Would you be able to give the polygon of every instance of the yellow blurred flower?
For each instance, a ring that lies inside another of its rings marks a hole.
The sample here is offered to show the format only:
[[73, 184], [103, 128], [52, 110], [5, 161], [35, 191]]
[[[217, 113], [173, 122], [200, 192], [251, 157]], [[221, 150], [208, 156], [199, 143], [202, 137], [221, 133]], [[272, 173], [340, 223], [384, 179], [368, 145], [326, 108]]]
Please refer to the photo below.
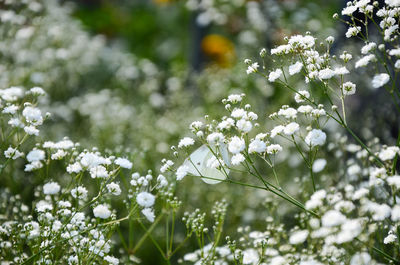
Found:
[[228, 39], [220, 35], [214, 34], [210, 34], [203, 38], [201, 45], [202, 50], [206, 56], [207, 56], [217, 64], [221, 67], [227, 67], [231, 66], [235, 57], [234, 46], [232, 42]]
[[174, 1], [175, 0], [153, 0], [153, 2], [159, 5], [162, 5], [170, 3]]

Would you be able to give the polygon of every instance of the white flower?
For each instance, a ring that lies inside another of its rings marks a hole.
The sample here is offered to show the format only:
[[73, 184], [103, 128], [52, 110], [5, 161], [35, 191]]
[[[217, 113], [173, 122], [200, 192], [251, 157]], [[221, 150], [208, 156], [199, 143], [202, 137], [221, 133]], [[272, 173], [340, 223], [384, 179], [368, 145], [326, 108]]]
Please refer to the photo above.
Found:
[[289, 74], [292, 75], [296, 74], [300, 72], [303, 66], [304, 65], [300, 62], [296, 62], [295, 64], [289, 66]]
[[279, 125], [275, 127], [271, 130], [271, 138], [273, 138], [277, 135], [283, 132], [285, 128], [285, 126], [281, 125]]
[[400, 148], [396, 146], [390, 146], [380, 151], [378, 155], [380, 159], [384, 161], [393, 160], [395, 158], [396, 154], [399, 154], [400, 152]]
[[303, 105], [301, 106], [296, 110], [301, 113], [308, 114], [312, 112], [314, 110], [312, 106], [308, 105]]
[[334, 71], [336, 75], [345, 75], [350, 73], [348, 69], [344, 66], [343, 67], [335, 68], [335, 70]]
[[41, 112], [38, 108], [30, 107], [32, 106], [29, 106], [25, 107], [22, 113], [22, 114], [25, 118], [27, 122], [32, 124], [33, 125], [41, 125], [43, 122], [43, 118], [41, 114]]
[[299, 230], [301, 231], [296, 231], [292, 233], [289, 239], [290, 244], [300, 244], [304, 242], [307, 238], [309, 234], [310, 233], [306, 230]]
[[179, 167], [178, 168], [176, 172], [176, 179], [179, 181], [183, 179], [188, 173], [189, 167], [185, 165], [183, 165]]
[[308, 133], [305, 139], [306, 144], [312, 147], [319, 146], [317, 145], [321, 146], [325, 143], [326, 139], [326, 134], [322, 131], [318, 129], [314, 129]]
[[375, 44], [377, 43], [371, 42], [367, 44], [362, 47], [361, 52], [362, 54], [366, 54], [370, 52], [375, 49], [377, 45]]
[[247, 111], [243, 110], [245, 109], [240, 108], [236, 108], [231, 112], [231, 116], [234, 118], [239, 119], [246, 118], [247, 116]]
[[400, 205], [397, 204], [392, 208], [391, 213], [391, 217], [392, 221], [396, 222], [400, 221]]
[[353, 6], [351, 5], [349, 6], [348, 6], [342, 10], [341, 14], [344, 15], [350, 16], [358, 9], [357, 6]]
[[238, 154], [233, 155], [231, 159], [232, 166], [233, 165], [238, 165], [245, 160], [245, 158], [242, 154], [238, 153]]
[[250, 131], [251, 130], [253, 126], [251, 122], [244, 119], [241, 119], [237, 121], [236, 125], [239, 131], [245, 132], [246, 133]]
[[114, 182], [112, 182], [106, 185], [108, 191], [112, 194], [117, 196], [121, 194], [121, 190], [120, 186], [116, 183]]
[[280, 77], [283, 73], [281, 69], [275, 69], [277, 70], [273, 71], [269, 74], [268, 81], [271, 82], [275, 82], [276, 80], [280, 78]]
[[40, 161], [45, 159], [45, 152], [43, 150], [37, 149], [33, 149], [35, 150], [30, 151], [26, 157], [29, 162], [33, 162]]
[[149, 208], [145, 208], [141, 211], [142, 213], [146, 218], [149, 222], [154, 222], [155, 217], [153, 209]]
[[225, 138], [223, 134], [218, 132], [216, 132], [209, 134], [207, 137], [207, 142], [210, 144], [214, 144], [218, 142], [223, 142]]
[[295, 94], [295, 98], [294, 98], [297, 103], [303, 102], [310, 97], [310, 93], [308, 91], [304, 90], [299, 90], [301, 91], [297, 91], [299, 92]]
[[297, 116], [297, 110], [293, 108], [289, 107], [284, 106], [286, 107], [282, 108], [278, 111], [278, 115], [283, 116], [288, 119], [295, 119]]
[[388, 177], [387, 180], [388, 184], [397, 188], [398, 189], [400, 189], [400, 176], [398, 175], [393, 175], [395, 176]]
[[239, 94], [232, 94], [228, 96], [227, 101], [231, 102], [231, 103], [235, 104], [242, 101], [243, 96]]
[[112, 256], [107, 255], [107, 256], [104, 257], [104, 260], [108, 262], [109, 264], [113, 265], [117, 265], [119, 264], [119, 260], [116, 258]]
[[256, 264], [259, 260], [259, 255], [257, 250], [250, 248], [252, 249], [247, 249], [243, 251], [243, 264]]
[[13, 104], [11, 105], [9, 105], [4, 108], [2, 112], [3, 113], [7, 114], [11, 114], [14, 115], [17, 111], [19, 108], [19, 107]]
[[43, 193], [47, 195], [52, 195], [58, 193], [60, 190], [60, 185], [56, 182], [48, 182], [50, 183], [46, 183], [43, 187]]
[[284, 134], [288, 135], [292, 135], [299, 130], [299, 124], [295, 122], [293, 122], [288, 124], [287, 124], [284, 129]]
[[389, 75], [385, 73], [382, 73], [380, 74], [375, 75], [373, 79], [372, 80], [372, 87], [374, 88], [378, 88], [383, 86], [390, 81], [390, 77]]
[[352, 59], [352, 55], [346, 52], [344, 52], [344, 53], [340, 55], [340, 59], [341, 59], [346, 63]]
[[108, 206], [104, 204], [99, 204], [101, 205], [97, 205], [93, 210], [93, 212], [94, 216], [102, 219], [106, 219], [110, 217], [111, 213], [111, 212], [108, 208]]
[[356, 254], [351, 258], [350, 265], [366, 265], [373, 264], [372, 261], [371, 256], [366, 252], [361, 252], [363, 253], [358, 253]]
[[237, 136], [233, 136], [231, 139], [231, 140], [228, 145], [228, 149], [231, 153], [235, 154], [239, 153], [245, 149], [245, 143], [244, 139], [240, 138]]
[[255, 63], [253, 63], [250, 65], [248, 67], [246, 71], [247, 74], [249, 74], [257, 72], [258, 67], [259, 69], [259, 65], [256, 61]]
[[146, 192], [142, 192], [137, 195], [136, 200], [139, 205], [143, 207], [148, 208], [153, 206], [155, 201], [155, 196], [150, 193]]
[[40, 87], [32, 87], [30, 90], [31, 93], [35, 95], [42, 96], [46, 94], [44, 90]]
[[355, 27], [352, 27], [348, 28], [348, 29], [345, 35], [347, 38], [351, 38], [349, 37], [356, 36], [360, 31], [361, 33], [361, 27], [359, 26]]
[[387, 237], [385, 237], [383, 243], [386, 244], [390, 244], [395, 242], [397, 238], [398, 237], [394, 234], [393, 233], [389, 233]]
[[185, 137], [181, 139], [178, 145], [178, 148], [181, 148], [190, 146], [194, 144], [194, 140], [191, 138], [189, 137]]
[[353, 220], [346, 220], [341, 226], [341, 231], [337, 234], [336, 239], [336, 243], [340, 244], [354, 240], [362, 231], [362, 226], [360, 220], [355, 219]]
[[354, 83], [350, 82], [347, 82], [343, 83], [343, 94], [346, 95], [351, 95], [355, 94], [356, 89], [356, 85]]
[[334, 210], [329, 210], [323, 215], [322, 220], [322, 225], [325, 227], [330, 227], [337, 226], [342, 224], [346, 221], [346, 217], [338, 211]]
[[109, 160], [102, 157], [94, 153], [90, 152], [82, 154], [81, 153], [81, 158], [80, 162], [83, 167], [91, 168], [103, 164], [109, 164], [110, 162]]
[[304, 36], [300, 35], [293, 35], [295, 36], [291, 36], [288, 42], [288, 44], [294, 48], [308, 49], [313, 47], [315, 44], [315, 38], [312, 36], [308, 35]]
[[24, 127], [24, 131], [29, 135], [34, 135], [38, 136], [39, 135], [39, 131], [36, 127], [31, 125], [32, 126], [26, 126]]
[[98, 166], [90, 168], [90, 174], [92, 178], [106, 178], [110, 175], [109, 174], [105, 167], [101, 165]]
[[15, 149], [10, 146], [5, 152], [4, 150], [4, 154], [6, 158], [9, 158], [14, 160], [24, 155], [24, 154], [16, 149]]
[[69, 174], [74, 173], [80, 173], [78, 172], [82, 171], [82, 167], [79, 162], [76, 162], [73, 164], [68, 165], [66, 169]]
[[282, 147], [278, 144], [271, 144], [273, 145], [269, 145], [267, 148], [267, 153], [270, 154], [275, 154], [281, 151], [282, 151]]
[[318, 73], [318, 77], [323, 80], [329, 79], [333, 77], [335, 75], [335, 71], [331, 70], [333, 69], [325, 68], [327, 69], [320, 70]]
[[325, 167], [327, 163], [328, 162], [324, 159], [319, 159], [315, 160], [312, 166], [312, 171], [315, 173], [321, 172]]
[[400, 69], [400, 59], [396, 60], [395, 65], [394, 63], [394, 67], [397, 69]]
[[117, 166], [118, 165], [123, 168], [130, 169], [132, 168], [132, 164], [128, 159], [124, 158], [117, 158], [117, 160], [116, 158], [114, 162]]
[[248, 152], [251, 153], [264, 153], [266, 151], [267, 147], [266, 148], [266, 143], [258, 139], [254, 139], [249, 145]]
[[355, 68], [364, 67], [368, 65], [371, 61], [375, 61], [376, 59], [375, 55], [374, 54], [371, 54], [367, 55], [358, 60], [355, 64]]
[[71, 193], [72, 197], [80, 199], [86, 199], [87, 197], [88, 191], [85, 187], [81, 186], [79, 186], [71, 190]]

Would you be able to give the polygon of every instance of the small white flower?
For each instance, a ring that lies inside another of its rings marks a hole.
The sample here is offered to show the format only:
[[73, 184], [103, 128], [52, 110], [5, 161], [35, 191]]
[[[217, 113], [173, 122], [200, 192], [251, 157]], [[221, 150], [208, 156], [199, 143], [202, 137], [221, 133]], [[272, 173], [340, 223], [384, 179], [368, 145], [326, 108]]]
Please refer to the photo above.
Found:
[[282, 133], [284, 131], [285, 127], [286, 126], [280, 125], [279, 125], [275, 127], [271, 130], [271, 138], [273, 138], [277, 135]]
[[376, 56], [374, 54], [370, 54], [368, 55], [367, 55], [358, 60], [355, 64], [355, 68], [363, 67], [367, 66], [370, 62], [376, 61]]
[[299, 130], [299, 124], [295, 122], [293, 122], [288, 124], [287, 124], [284, 129], [284, 134], [288, 135], [292, 135]]
[[149, 222], [154, 222], [155, 217], [153, 209], [149, 208], [145, 208], [141, 211], [142, 213], [146, 218]]
[[375, 75], [373, 79], [372, 80], [372, 87], [374, 88], [378, 88], [383, 86], [390, 81], [390, 77], [389, 75], [385, 73], [382, 73], [380, 74]]
[[393, 160], [395, 158], [396, 154], [399, 154], [400, 152], [400, 148], [396, 146], [389, 146], [380, 151], [378, 155], [380, 159], [384, 161]]
[[321, 172], [325, 167], [327, 163], [328, 162], [324, 159], [319, 159], [315, 160], [312, 167], [312, 171], [315, 173]]
[[390, 244], [395, 242], [397, 238], [398, 237], [394, 234], [393, 233], [389, 233], [387, 237], [385, 237], [383, 243], [386, 244]]
[[297, 103], [299, 103], [303, 102], [310, 97], [310, 93], [308, 91], [304, 90], [299, 90], [301, 91], [297, 91], [299, 92], [295, 94], [295, 98], [294, 98]]
[[251, 122], [244, 119], [241, 119], [237, 121], [236, 125], [239, 131], [245, 132], [246, 133], [250, 131], [251, 131], [251, 130], [253, 126]]
[[108, 262], [109, 264], [113, 265], [117, 265], [119, 264], [119, 260], [116, 258], [112, 256], [107, 255], [107, 256], [104, 257], [104, 260]]
[[321, 146], [325, 143], [326, 139], [326, 134], [322, 131], [318, 129], [313, 129], [313, 130], [309, 132], [305, 139], [306, 144], [312, 147], [319, 146]]
[[132, 168], [132, 161], [131, 163], [128, 159], [124, 158], [117, 158], [117, 160], [116, 158], [114, 162], [117, 166], [118, 165], [123, 168], [130, 169]]
[[278, 79], [280, 78], [283, 73], [281, 69], [275, 69], [277, 70], [273, 71], [269, 74], [268, 81], [270, 82], [274, 82]]
[[251, 153], [264, 153], [266, 151], [267, 147], [266, 148], [266, 143], [258, 139], [254, 139], [249, 145], [248, 152]]
[[342, 224], [346, 221], [346, 217], [338, 211], [334, 210], [329, 210], [323, 215], [322, 220], [322, 225], [325, 227], [330, 227], [337, 226]]
[[356, 90], [356, 85], [354, 83], [350, 82], [347, 82], [343, 83], [343, 94], [346, 95], [351, 95], [355, 94]]
[[304, 65], [300, 62], [296, 62], [295, 64], [289, 66], [289, 74], [292, 75], [296, 74], [300, 72], [303, 66]]
[[24, 154], [16, 149], [15, 149], [10, 146], [5, 152], [4, 150], [4, 154], [6, 158], [9, 158], [14, 160], [24, 155]]
[[92, 178], [106, 178], [110, 175], [109, 174], [105, 167], [101, 165], [98, 166], [90, 168], [90, 174]]
[[250, 65], [248, 67], [246, 71], [247, 74], [256, 73], [258, 68], [259, 68], [259, 64], [256, 62], [254, 63], [253, 63]]
[[52, 195], [57, 194], [60, 190], [60, 185], [56, 182], [48, 182], [50, 183], [46, 183], [43, 187], [43, 193], [47, 195]]
[[242, 154], [238, 153], [238, 154], [233, 155], [231, 159], [232, 166], [233, 165], [238, 165], [245, 160], [245, 158]]
[[29, 125], [31, 126], [26, 126], [24, 127], [24, 131], [29, 135], [33, 135], [37, 136], [39, 135], [39, 131], [35, 126]]
[[121, 190], [120, 186], [116, 183], [114, 182], [112, 182], [106, 185], [108, 191], [112, 194], [116, 196], [120, 195], [121, 194]]
[[86, 199], [87, 197], [88, 191], [85, 187], [81, 186], [79, 186], [71, 190], [71, 194], [73, 198], [82, 199]]
[[102, 219], [106, 219], [110, 217], [111, 216], [111, 212], [108, 207], [108, 206], [104, 204], [99, 204], [101, 205], [97, 205], [93, 210], [93, 212], [94, 216]]
[[297, 245], [295, 244], [300, 244], [306, 241], [307, 238], [309, 234], [310, 233], [306, 230], [301, 230], [292, 233], [289, 239], [290, 244]]
[[361, 33], [361, 27], [359, 26], [355, 27], [352, 27], [348, 28], [348, 29], [345, 35], [347, 38], [351, 38], [349, 37], [356, 36], [360, 31]]
[[332, 70], [328, 68], [321, 70], [318, 72], [318, 77], [323, 80], [329, 79], [333, 77], [334, 75], [335, 77], [335, 71]]
[[191, 138], [189, 137], [185, 137], [181, 139], [178, 145], [178, 149], [179, 148], [187, 147], [193, 145], [195, 141]]
[[148, 208], [153, 206], [155, 201], [155, 196], [150, 193], [146, 192], [142, 192], [137, 195], [136, 200], [139, 205], [143, 207]]
[[273, 145], [269, 145], [267, 148], [267, 153], [270, 154], [275, 154], [281, 151], [282, 151], [282, 147], [278, 144], [271, 144]]
[[245, 146], [245, 142], [244, 139], [237, 137], [239, 136], [235, 136], [231, 138], [231, 140], [228, 145], [228, 149], [231, 153], [235, 154], [239, 153], [244, 150]]
[[223, 142], [225, 138], [223, 134], [218, 132], [216, 132], [209, 134], [207, 137], [207, 142], [210, 144], [214, 144], [219, 142]]
[[29, 162], [31, 162], [40, 161], [45, 159], [45, 152], [43, 150], [37, 149], [33, 149], [35, 150], [30, 151], [26, 157]]

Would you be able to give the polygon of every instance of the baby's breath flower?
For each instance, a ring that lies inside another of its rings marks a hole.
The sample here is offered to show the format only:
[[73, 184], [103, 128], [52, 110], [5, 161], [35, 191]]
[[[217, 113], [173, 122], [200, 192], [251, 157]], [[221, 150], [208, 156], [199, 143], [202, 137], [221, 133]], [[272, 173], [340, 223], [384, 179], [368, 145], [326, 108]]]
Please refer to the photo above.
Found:
[[155, 201], [155, 196], [150, 193], [146, 192], [142, 192], [137, 195], [136, 200], [139, 205], [143, 207], [148, 208], [153, 206]]
[[52, 195], [57, 194], [60, 190], [60, 185], [56, 182], [48, 182], [50, 183], [46, 183], [43, 187], [43, 193], [47, 195]]
[[111, 216], [111, 212], [106, 204], [99, 204], [101, 205], [97, 205], [93, 210], [93, 212], [94, 216], [103, 219], [107, 219]]

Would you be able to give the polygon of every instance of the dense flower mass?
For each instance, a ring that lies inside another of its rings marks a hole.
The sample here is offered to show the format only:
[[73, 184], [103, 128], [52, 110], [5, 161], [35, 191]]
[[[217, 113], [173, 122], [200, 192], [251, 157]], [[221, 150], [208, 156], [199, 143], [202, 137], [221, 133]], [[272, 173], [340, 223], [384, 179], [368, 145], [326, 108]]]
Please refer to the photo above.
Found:
[[[34, 0], [30, 1], [4, 1], [0, 6], [0, 58], [0, 133], [0, 259], [2, 264], [114, 264], [279, 265], [346, 265], [399, 264], [400, 178], [399, 166], [400, 146], [400, 98], [399, 83], [400, 59], [400, 0], [371, 1], [363, 0], [349, 1], [333, 18], [345, 23], [346, 31], [328, 25], [325, 16], [315, 16], [319, 6], [307, 1], [282, 2], [270, 0], [251, 1], [191, 0], [187, 2], [156, 0], [150, 5], [140, 5], [139, 23], [130, 21], [129, 10], [139, 4], [121, 2], [118, 8], [109, 3], [105, 9], [108, 19], [95, 24], [105, 36], [91, 36], [74, 17], [81, 17], [89, 29], [92, 16], [87, 16], [80, 4], [67, 1]], [[177, 17], [188, 17], [188, 11], [193, 17], [194, 36], [199, 39], [192, 62], [188, 63], [180, 53], [187, 39], [172, 21]], [[157, 29], [156, 21], [163, 21], [165, 32], [157, 35], [156, 50], [151, 39], [141, 46], [141, 24]], [[136, 45], [112, 40], [118, 35], [129, 35], [132, 30]], [[125, 46], [137, 51], [150, 50], [151, 60], [126, 52]], [[122, 27], [124, 32], [116, 34], [111, 29]], [[247, 55], [250, 59], [238, 60]], [[302, 34], [301, 29], [311, 30]]]

